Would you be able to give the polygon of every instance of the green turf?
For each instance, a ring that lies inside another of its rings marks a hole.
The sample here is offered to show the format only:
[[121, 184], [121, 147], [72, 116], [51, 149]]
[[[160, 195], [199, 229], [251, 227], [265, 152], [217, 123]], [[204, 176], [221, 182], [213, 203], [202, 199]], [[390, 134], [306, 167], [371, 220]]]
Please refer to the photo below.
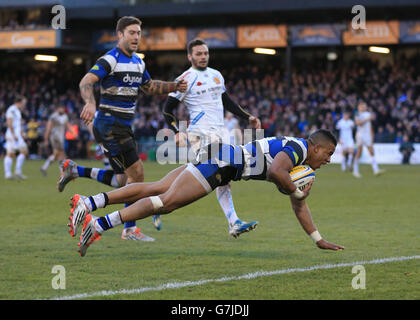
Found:
[[[338, 165], [331, 165], [319, 170], [310, 196], [307, 200], [315, 223], [325, 240], [346, 246], [343, 252], [324, 251], [317, 248], [301, 228], [291, 209], [288, 197], [278, 193], [272, 184], [260, 181], [232, 182], [232, 189], [238, 215], [245, 220], [259, 220], [259, 227], [254, 231], [234, 239], [228, 235], [227, 223], [214, 194], [164, 217], [162, 231], [155, 230], [150, 218], [137, 223], [145, 233], [155, 238], [156, 242], [148, 243], [120, 240], [121, 226], [109, 231], [89, 249], [86, 257], [81, 258], [77, 251], [78, 239], [70, 236], [66, 227], [69, 211], [69, 199], [75, 193], [91, 195], [111, 188], [87, 179], [78, 179], [67, 186], [63, 193], [57, 192], [58, 165], [51, 166], [47, 179], [38, 170], [42, 163], [38, 161], [27, 161], [23, 169], [29, 180], [19, 182], [0, 179], [0, 299], [40, 299], [87, 294], [104, 290], [115, 291], [148, 287], [153, 288], [168, 283], [217, 279], [238, 276], [259, 271], [271, 271], [394, 257], [420, 255], [420, 200], [419, 196], [420, 166], [383, 166], [387, 171], [383, 176], [373, 177], [370, 166], [361, 165], [362, 179], [355, 179], [348, 173], [342, 173]], [[382, 264], [366, 265], [366, 290], [353, 290], [352, 285], [352, 267], [348, 267], [266, 276], [253, 279], [216, 282], [175, 289], [155, 290], [137, 294], [119, 294], [91, 299], [338, 299], [420, 299], [420, 259]], [[176, 166], [161, 166], [155, 163], [145, 163], [146, 182], [159, 179]], [[52, 289], [52, 267], [62, 265], [66, 271], [66, 290]], [[111, 206], [96, 213], [102, 215], [122, 207]], [[100, 162], [82, 161], [87, 166], [102, 166]]]

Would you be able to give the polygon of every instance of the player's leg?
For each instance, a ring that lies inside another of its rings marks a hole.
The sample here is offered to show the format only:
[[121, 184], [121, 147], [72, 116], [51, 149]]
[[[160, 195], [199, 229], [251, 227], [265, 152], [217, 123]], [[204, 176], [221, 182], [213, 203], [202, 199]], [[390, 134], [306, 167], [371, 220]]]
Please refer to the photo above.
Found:
[[350, 144], [348, 148], [347, 149], [347, 163], [346, 165], [349, 170], [351, 170], [352, 165], [353, 161], [354, 152], [353, 147], [353, 143], [351, 146]]
[[17, 177], [19, 179], [25, 179], [27, 178], [23, 173], [22, 171], [24, 162], [28, 155], [28, 148], [26, 144], [22, 138], [19, 142], [19, 154], [16, 158], [15, 177]]
[[374, 175], [379, 175], [383, 173], [385, 171], [380, 169], [377, 163], [374, 150], [373, 145], [369, 145], [367, 148], [371, 157], [371, 164]]
[[[216, 188], [216, 196], [220, 206], [228, 222], [228, 229], [230, 235], [236, 238], [241, 234], [249, 231], [255, 229], [257, 225], [257, 221], [253, 221], [249, 223], [240, 219], [237, 214], [234, 204], [230, 184], [227, 184]], [[205, 147], [206, 145], [217, 141], [221, 141], [229, 145], [232, 143], [231, 138], [232, 136], [228, 130], [221, 130], [218, 135], [210, 136], [210, 140], [202, 139], [201, 148]]]
[[204, 187], [202, 182], [197, 179], [193, 173], [187, 170], [183, 170], [181, 174], [176, 179], [168, 190], [163, 194], [142, 199], [119, 211], [115, 211], [103, 217], [96, 218], [88, 214], [85, 219], [79, 245], [79, 251], [82, 256], [86, 255], [86, 250], [92, 242], [98, 239], [103, 232], [128, 221], [133, 221], [143, 219], [155, 214], [166, 214], [193, 202], [208, 194], [212, 190]]
[[[55, 134], [50, 136], [50, 143], [53, 150], [52, 154], [47, 158], [43, 165], [40, 169], [41, 173], [45, 176], [47, 175], [47, 171], [52, 162], [58, 159], [58, 155], [60, 154], [61, 149], [64, 149], [64, 136], [62, 140], [58, 135]], [[45, 148], [48, 149], [48, 145], [46, 143]], [[58, 160], [64, 160], [64, 158], [60, 159]]]
[[342, 145], [343, 149], [342, 154], [341, 169], [343, 172], [346, 171], [347, 155], [348, 155], [347, 151], [344, 146], [345, 145]]
[[125, 185], [127, 180], [127, 176], [124, 172], [118, 173], [113, 170], [107, 170], [99, 168], [85, 167], [78, 164], [74, 161], [70, 159], [66, 159], [61, 163], [60, 168], [61, 174], [57, 184], [59, 192], [62, 192], [67, 184], [71, 181], [77, 178], [85, 178], [93, 180], [112, 187], [117, 188]]
[[49, 156], [48, 157], [40, 169], [41, 173], [45, 176], [47, 175], [47, 171], [52, 162], [54, 162], [56, 158], [56, 153], [58, 153], [54, 150], [53, 149], [53, 153]]
[[4, 163], [5, 179], [13, 179], [12, 169], [13, 165], [13, 160], [15, 156], [14, 148], [11, 147], [13, 146], [9, 146], [9, 143], [6, 143], [6, 155], [4, 159]]
[[158, 195], [165, 193], [169, 188], [173, 182], [181, 173], [186, 168], [186, 164], [182, 166], [171, 171], [163, 178], [159, 181], [146, 183], [133, 183], [106, 193], [101, 193], [87, 197], [77, 194], [72, 197], [71, 205], [70, 224], [69, 223], [70, 233], [73, 237], [76, 234], [80, 224], [85, 218], [86, 214], [90, 213], [100, 208], [104, 208], [108, 205], [127, 203], [131, 203], [146, 197]]
[[361, 176], [359, 170], [359, 160], [361, 156], [363, 147], [363, 145], [362, 141], [359, 140], [361, 139], [357, 139], [357, 149], [356, 154], [354, 158], [353, 169], [353, 176], [357, 178], [361, 178]]

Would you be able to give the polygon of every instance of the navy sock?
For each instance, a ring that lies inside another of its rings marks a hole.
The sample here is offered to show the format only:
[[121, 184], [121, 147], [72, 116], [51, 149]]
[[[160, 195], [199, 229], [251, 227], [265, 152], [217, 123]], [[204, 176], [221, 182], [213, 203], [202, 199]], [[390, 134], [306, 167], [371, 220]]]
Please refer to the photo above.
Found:
[[[124, 225], [124, 229], [131, 228], [136, 226], [136, 222], [134, 221], [128, 221], [130, 222], [125, 222]], [[128, 204], [126, 202], [125, 207], [127, 207], [131, 205], [131, 204], [132, 203]]]

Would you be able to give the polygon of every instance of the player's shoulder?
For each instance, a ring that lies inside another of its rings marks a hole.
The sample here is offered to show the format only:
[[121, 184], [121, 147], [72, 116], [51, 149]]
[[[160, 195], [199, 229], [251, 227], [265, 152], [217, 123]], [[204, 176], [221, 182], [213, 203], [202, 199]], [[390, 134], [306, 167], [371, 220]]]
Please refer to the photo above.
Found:
[[186, 81], [194, 79], [196, 76], [197, 78], [198, 71], [191, 67], [189, 69], [185, 70], [182, 74], [177, 77], [177, 80], [186, 80]]
[[121, 54], [117, 48], [113, 48], [101, 56], [98, 60], [100, 60], [102, 59], [108, 62], [111, 66], [115, 66], [118, 62], [120, 58]]
[[14, 105], [12, 105], [8, 107], [6, 111], [6, 115], [12, 115], [16, 113], [18, 111], [19, 111], [17, 107]]
[[145, 63], [137, 54], [133, 54], [132, 59], [134, 63], [140, 64], [144, 66], [145, 64]]
[[219, 71], [216, 69], [209, 67], [207, 67], [207, 71], [212, 74], [216, 76], [218, 76], [222, 78], [223, 78], [223, 76], [220, 71]]

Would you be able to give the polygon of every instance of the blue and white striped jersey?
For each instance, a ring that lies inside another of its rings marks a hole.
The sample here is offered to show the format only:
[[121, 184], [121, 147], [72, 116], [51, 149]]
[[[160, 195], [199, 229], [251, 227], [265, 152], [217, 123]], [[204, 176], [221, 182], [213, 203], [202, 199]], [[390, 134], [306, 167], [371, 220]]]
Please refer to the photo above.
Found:
[[284, 151], [290, 158], [294, 166], [300, 165], [304, 163], [307, 157], [307, 152], [308, 146], [306, 140], [299, 138], [281, 136], [283, 137], [271, 137], [253, 141], [241, 147], [242, 147], [244, 155], [244, 164], [241, 176], [241, 179], [248, 180], [248, 179], [259, 180], [268, 180], [268, 171], [271, 166], [273, 160], [279, 152]]
[[115, 117], [127, 120], [131, 120], [135, 114], [136, 102], [140, 86], [151, 80], [150, 76], [146, 69], [145, 64], [134, 52], [131, 57], [127, 56], [120, 48], [116, 47], [98, 59], [96, 63], [89, 71], [99, 77], [100, 81], [100, 91], [101, 95], [100, 99], [99, 110], [105, 112], [109, 113]]

